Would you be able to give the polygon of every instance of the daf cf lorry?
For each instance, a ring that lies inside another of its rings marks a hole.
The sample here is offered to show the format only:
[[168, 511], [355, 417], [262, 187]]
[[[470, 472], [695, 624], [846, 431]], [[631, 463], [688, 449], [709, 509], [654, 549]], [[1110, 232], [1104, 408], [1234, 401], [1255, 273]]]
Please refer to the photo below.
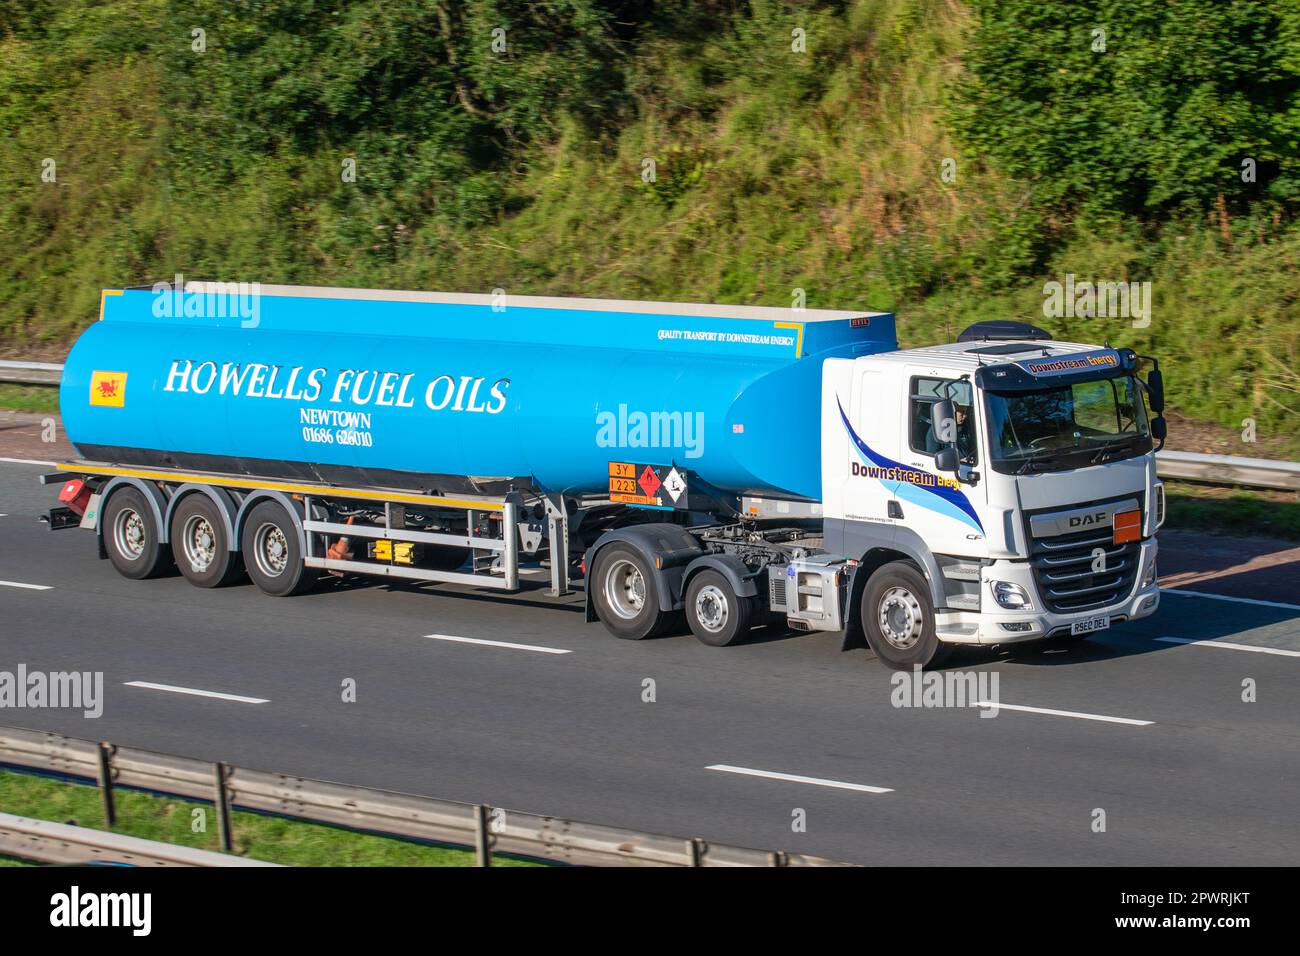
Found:
[[842, 633], [846, 647], [865, 642], [889, 668], [935, 667], [953, 646], [1081, 637], [1152, 614], [1158, 605], [1156, 533], [1165, 505], [1152, 454], [1165, 438], [1162, 383], [1157, 361], [1120, 347], [1055, 341], [1034, 325], [978, 322], [949, 344], [900, 351], [890, 313], [190, 282], [103, 292], [100, 318], [79, 337], [65, 364], [60, 396], [65, 432], [80, 456], [42, 480], [63, 484], [49, 525], [90, 529], [103, 556], [128, 578], [152, 578], [175, 567], [197, 587], [215, 587], [246, 578], [270, 596], [300, 594], [323, 572], [516, 590], [528, 575], [546, 577], [557, 595], [582, 577], [588, 616], [620, 638], [641, 639], [686, 626], [706, 645], [731, 645], [757, 625]]

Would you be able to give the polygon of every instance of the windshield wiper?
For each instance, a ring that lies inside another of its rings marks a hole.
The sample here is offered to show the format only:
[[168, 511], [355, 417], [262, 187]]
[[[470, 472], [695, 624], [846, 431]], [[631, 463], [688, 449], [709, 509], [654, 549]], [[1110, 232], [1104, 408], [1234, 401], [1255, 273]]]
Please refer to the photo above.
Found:
[[1014, 474], [1018, 476], [1024, 474], [1029, 471], [1043, 470], [1047, 470], [1052, 459], [1052, 455], [1038, 455], [1026, 457]]
[[1111, 440], [1100, 445], [1090, 460], [1090, 464], [1097, 464], [1105, 461], [1110, 452], [1117, 452], [1141, 439], [1142, 434], [1136, 432], [1131, 435]]

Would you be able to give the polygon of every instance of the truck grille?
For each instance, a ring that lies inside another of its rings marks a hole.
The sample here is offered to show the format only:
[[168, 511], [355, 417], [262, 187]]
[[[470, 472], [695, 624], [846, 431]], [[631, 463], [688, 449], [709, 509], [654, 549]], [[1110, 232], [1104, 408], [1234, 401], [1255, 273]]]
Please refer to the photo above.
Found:
[[[1030, 539], [1031, 561], [1039, 594], [1047, 609], [1056, 613], [1077, 613], [1116, 604], [1130, 595], [1133, 589], [1140, 559], [1140, 540], [1115, 546], [1112, 542], [1112, 528], [1102, 527], [1058, 536]], [[1105, 571], [1093, 572], [1094, 551], [1099, 547], [1106, 554]]]

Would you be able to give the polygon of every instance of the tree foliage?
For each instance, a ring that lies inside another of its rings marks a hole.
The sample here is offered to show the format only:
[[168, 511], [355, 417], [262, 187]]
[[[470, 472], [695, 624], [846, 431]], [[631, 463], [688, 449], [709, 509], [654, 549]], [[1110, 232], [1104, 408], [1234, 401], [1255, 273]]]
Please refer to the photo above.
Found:
[[[993, 166], [1032, 185], [1034, 199], [1047, 211], [1108, 218], [1136, 215], [1146, 221], [1222, 203], [1237, 213], [1262, 200], [1277, 209], [1300, 199], [1300, 4], [1287, 0], [972, 0], [974, 20], [965, 57], [966, 79], [954, 92], [954, 124], [968, 148]], [[1254, 183], [1242, 179], [1246, 161], [1254, 164]]]

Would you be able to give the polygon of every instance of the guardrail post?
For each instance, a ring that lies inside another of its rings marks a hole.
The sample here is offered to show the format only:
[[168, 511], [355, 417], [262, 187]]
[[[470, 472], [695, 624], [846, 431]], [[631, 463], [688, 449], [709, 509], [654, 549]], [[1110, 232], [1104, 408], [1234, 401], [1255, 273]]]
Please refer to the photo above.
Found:
[[229, 766], [223, 762], [217, 762], [214, 766], [215, 799], [214, 803], [217, 819], [219, 843], [223, 852], [232, 852], [233, 848], [231, 830], [229, 799], [227, 783], [229, 772]]
[[690, 838], [686, 843], [686, 849], [688, 860], [688, 866], [693, 867], [699, 867], [703, 865], [704, 846], [704, 841], [698, 838]]
[[475, 808], [475, 834], [476, 866], [481, 867], [491, 867], [491, 838], [488, 827], [489, 808], [485, 805], [481, 804]]
[[102, 798], [105, 823], [106, 828], [110, 829], [115, 826], [116, 821], [111, 762], [113, 747], [109, 742], [101, 741], [98, 746], [98, 782]]

